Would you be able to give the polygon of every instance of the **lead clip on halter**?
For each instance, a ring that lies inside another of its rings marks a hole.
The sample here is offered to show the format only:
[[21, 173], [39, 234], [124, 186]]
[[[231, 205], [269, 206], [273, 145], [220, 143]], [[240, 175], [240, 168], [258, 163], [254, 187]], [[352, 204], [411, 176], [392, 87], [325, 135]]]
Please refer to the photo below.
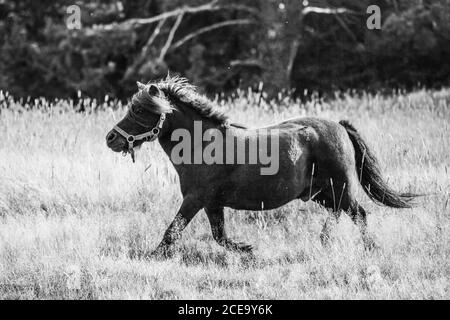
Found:
[[135, 156], [134, 147], [133, 145], [136, 139], [135, 140], [135, 136], [131, 135], [129, 135], [126, 139], [128, 143], [128, 149], [127, 151], [123, 151], [122, 155], [125, 157], [128, 154], [126, 153], [130, 153], [131, 158], [133, 163], [135, 163]]

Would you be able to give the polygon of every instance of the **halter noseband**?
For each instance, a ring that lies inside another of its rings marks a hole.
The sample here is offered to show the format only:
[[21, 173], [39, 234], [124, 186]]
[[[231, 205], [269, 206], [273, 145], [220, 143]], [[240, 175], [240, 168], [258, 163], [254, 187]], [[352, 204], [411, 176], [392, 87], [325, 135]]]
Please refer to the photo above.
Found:
[[113, 128], [128, 141], [128, 149], [125, 153], [126, 155], [126, 152], [130, 152], [133, 161], [134, 163], [134, 151], [133, 146], [135, 141], [139, 141], [142, 140], [146, 141], [151, 142], [157, 139], [161, 131], [164, 121], [166, 117], [165, 113], [162, 113], [156, 126], [149, 131], [146, 132], [142, 134], [136, 135], [131, 135], [126, 132], [118, 126], [117, 125]]

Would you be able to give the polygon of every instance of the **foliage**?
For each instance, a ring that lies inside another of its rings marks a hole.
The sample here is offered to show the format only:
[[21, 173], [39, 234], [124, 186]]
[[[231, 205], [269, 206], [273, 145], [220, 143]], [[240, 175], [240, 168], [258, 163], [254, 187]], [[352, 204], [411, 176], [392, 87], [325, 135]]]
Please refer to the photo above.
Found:
[[[47, 1], [17, 0], [0, 2], [0, 87], [20, 96], [77, 97], [77, 92], [96, 98], [106, 95], [123, 99], [128, 97], [135, 88], [135, 80], [146, 81], [163, 76], [169, 71], [182, 74], [208, 92], [219, 92], [252, 86], [256, 89], [262, 81], [266, 90], [273, 95], [283, 88], [294, 89], [301, 95], [305, 89], [311, 91], [330, 92], [336, 89], [362, 88], [375, 90], [394, 87], [437, 86], [450, 85], [450, 2], [446, 0], [431, 1], [361, 0], [323, 0], [307, 1], [289, 0], [245, 1], [171, 0], [77, 1], [82, 13], [82, 30], [69, 30], [66, 26], [66, 9], [73, 1]], [[158, 23], [144, 24], [129, 24], [130, 19], [151, 17], [180, 8], [195, 8], [213, 2], [222, 10], [207, 10], [183, 15], [179, 27], [175, 28], [176, 14], [165, 20], [154, 40], [146, 47], [147, 43], [158, 27]], [[366, 29], [366, 10], [369, 4], [378, 4], [382, 10], [382, 32]], [[238, 23], [204, 32], [175, 48], [171, 45], [200, 30], [222, 22], [244, 21], [252, 23]], [[344, 8], [346, 13], [327, 14], [316, 12], [305, 13], [304, 8]], [[161, 54], [173, 28], [175, 33], [167, 52]]]

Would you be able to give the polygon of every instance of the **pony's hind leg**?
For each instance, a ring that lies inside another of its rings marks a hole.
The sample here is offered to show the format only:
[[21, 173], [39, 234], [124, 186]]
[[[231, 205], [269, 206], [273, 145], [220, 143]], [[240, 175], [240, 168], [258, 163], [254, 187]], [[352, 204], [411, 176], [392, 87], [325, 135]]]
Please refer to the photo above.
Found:
[[375, 243], [369, 235], [367, 229], [367, 214], [364, 208], [357, 203], [356, 196], [356, 189], [350, 178], [346, 180], [345, 184], [341, 179], [339, 183], [331, 184], [314, 198], [313, 200], [328, 209], [331, 213], [324, 224], [320, 237], [323, 245], [327, 244], [329, 240], [329, 236], [332, 226], [339, 218], [342, 211], [346, 211], [354, 223], [359, 227], [364, 245], [366, 249], [371, 249], [375, 248]]
[[373, 239], [369, 234], [367, 230], [367, 213], [364, 208], [355, 201], [351, 206], [348, 212], [353, 222], [359, 227], [364, 245], [367, 250], [372, 250], [377, 247]]
[[327, 209], [329, 210], [329, 215], [326, 220], [322, 228], [320, 235], [320, 239], [323, 246], [328, 245], [330, 240], [330, 234], [334, 226], [338, 221], [340, 217], [341, 211], [339, 210], [335, 210], [335, 206], [333, 204], [332, 198], [324, 194], [319, 194], [312, 200]]
[[225, 230], [224, 207], [214, 208], [208, 208], [204, 208], [211, 226], [212, 233], [213, 237], [218, 244], [230, 250], [241, 252], [252, 252], [252, 246], [247, 244], [233, 241], [228, 238]]
[[[333, 222], [338, 220], [342, 211], [345, 211], [350, 217], [355, 224], [359, 228], [365, 248], [369, 250], [376, 248], [375, 242], [369, 234], [367, 228], [367, 213], [363, 207], [355, 200], [354, 191], [350, 186], [341, 189], [342, 192], [339, 201], [333, 200], [333, 195], [325, 193], [314, 199], [315, 201], [331, 211], [331, 215], [329, 216], [324, 224], [320, 237], [323, 245], [327, 244], [329, 240], [329, 235], [332, 223]], [[335, 196], [338, 193], [334, 192]]]

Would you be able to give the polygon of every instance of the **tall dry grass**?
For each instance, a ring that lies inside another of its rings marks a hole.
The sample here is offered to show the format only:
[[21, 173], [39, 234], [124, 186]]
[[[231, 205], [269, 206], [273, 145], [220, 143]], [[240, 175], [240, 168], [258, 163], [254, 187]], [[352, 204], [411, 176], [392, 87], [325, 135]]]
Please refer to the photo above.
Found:
[[343, 298], [348, 299], [449, 298], [450, 255], [450, 174], [450, 91], [420, 91], [409, 94], [394, 93], [390, 96], [341, 94], [328, 103], [317, 99], [305, 104], [285, 98], [257, 107], [259, 96], [240, 91], [231, 99], [217, 98], [218, 102], [235, 120], [257, 126], [296, 116], [312, 115], [334, 120], [350, 119], [374, 149], [392, 186], [400, 190], [427, 193], [416, 209], [398, 210], [376, 206], [361, 193], [361, 202], [370, 211], [369, 228], [379, 246], [375, 251], [365, 252], [357, 229], [345, 215], [334, 229], [330, 248], [321, 247], [319, 233], [326, 216], [325, 210], [311, 203], [294, 202], [277, 210], [257, 214], [226, 209], [227, 228], [233, 237], [254, 244], [257, 248], [253, 257], [227, 252], [213, 241], [205, 215], [201, 211], [184, 232], [175, 257], [166, 261], [145, 260], [140, 256], [156, 247], [181, 202], [176, 174], [159, 146], [155, 144], [143, 146], [136, 164], [106, 149], [104, 136], [126, 111], [120, 104], [86, 101], [86, 113], [75, 112], [71, 101], [15, 101], [4, 93], [0, 94], [0, 299], [45, 299], [49, 298], [90, 299], [122, 298], [127, 299], [255, 299]]

